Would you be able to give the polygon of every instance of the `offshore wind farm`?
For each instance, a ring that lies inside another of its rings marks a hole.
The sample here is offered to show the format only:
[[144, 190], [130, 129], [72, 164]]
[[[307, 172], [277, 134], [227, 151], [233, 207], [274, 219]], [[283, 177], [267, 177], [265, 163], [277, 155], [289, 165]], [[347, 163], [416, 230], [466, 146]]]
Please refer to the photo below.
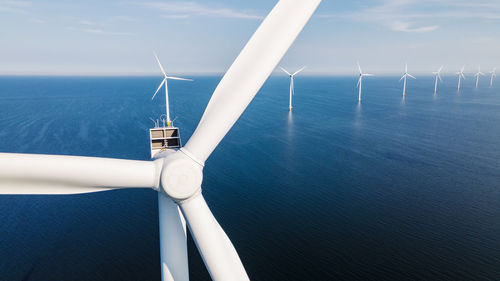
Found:
[[[15, 19], [59, 11], [114, 15], [105, 19], [81, 20], [66, 29], [66, 48], [75, 40], [70, 60], [56, 43], [60, 35], [51, 38], [43, 26], [55, 28], [47, 18], [31, 18], [32, 28], [16, 27], [16, 33], [31, 43], [38, 33], [52, 39], [20, 48], [10, 47], [19, 37], [11, 37], [0, 49], [0, 74], [0, 106], [0, 280], [217, 280], [500, 280], [500, 88], [495, 82], [498, 56], [489, 52], [488, 28], [470, 30], [483, 34], [482, 40], [450, 41], [455, 48], [445, 48], [452, 27], [467, 35], [468, 27], [445, 26], [466, 10], [474, 13], [463, 21], [479, 22], [482, 17], [497, 21], [490, 13], [500, 8], [495, 2], [467, 3], [432, 3], [432, 11], [439, 7], [446, 15], [429, 12], [426, 1], [339, 3], [317, 1], [281, 0], [275, 3], [157, 2], [90, 5], [41, 3], [0, 3], [0, 23], [12, 23]], [[138, 71], [123, 75], [75, 75], [70, 71], [93, 65], [96, 71], [127, 68], [128, 60]], [[225, 67], [223, 72], [206, 73], [187, 70], [188, 65]], [[53, 16], [58, 24], [75, 18]], [[28, 75], [27, 69], [37, 69], [45, 75]], [[56, 68], [70, 75], [50, 73]], [[20, 49], [30, 55], [16, 57]], [[267, 8], [248, 11], [247, 6]], [[120, 61], [107, 60], [119, 54]], [[41, 64], [41, 57], [51, 60]], [[112, 29], [128, 26], [129, 30]]]

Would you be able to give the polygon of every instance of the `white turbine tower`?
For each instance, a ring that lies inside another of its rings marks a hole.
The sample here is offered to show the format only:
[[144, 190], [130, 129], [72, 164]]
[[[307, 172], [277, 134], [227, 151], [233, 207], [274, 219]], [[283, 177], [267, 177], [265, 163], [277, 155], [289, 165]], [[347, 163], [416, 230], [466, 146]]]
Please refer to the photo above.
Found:
[[357, 86], [359, 90], [358, 95], [358, 103], [361, 102], [362, 86], [362, 78], [365, 77], [370, 76], [374, 76], [373, 74], [369, 74], [363, 73], [361, 68], [359, 62], [357, 64], [359, 72], [359, 77], [358, 81]]
[[0, 194], [76, 194], [127, 188], [143, 188], [152, 189], [160, 193], [159, 208], [160, 221], [173, 227], [160, 228], [160, 237], [162, 280], [189, 281], [186, 258], [186, 237], [184, 222], [188, 226], [197, 247], [212, 279], [218, 281], [232, 281], [249, 280], [246, 272], [233, 245], [211, 212], [202, 194], [203, 166], [210, 155], [238, 119], [272, 72], [315, 11], [321, 0], [280, 0], [262, 23], [226, 73], [215, 90], [196, 129], [185, 146], [177, 151], [170, 149], [157, 153], [154, 161], [143, 161], [71, 156], [18, 154], [0, 153]]
[[438, 78], [442, 83], [442, 79], [440, 75], [440, 74], [443, 68], [443, 66], [442, 66], [438, 69], [439, 70], [435, 72], [431, 72], [435, 75], [435, 83], [434, 94], [435, 96], [437, 92]]
[[408, 77], [412, 77], [410, 78], [416, 79], [415, 77], [408, 73], [408, 68], [406, 63], [405, 66], [405, 72], [399, 81], [404, 80], [403, 91], [403, 97], [405, 97], [406, 88], [407, 78]]
[[461, 84], [461, 80], [463, 77], [464, 81], [466, 79], [464, 73], [465, 66], [463, 66], [460, 71], [456, 73], [458, 76], [458, 84], [457, 91], [460, 91]]
[[290, 79], [290, 83], [289, 102], [289, 111], [292, 111], [292, 97], [294, 94], [294, 79], [295, 75], [296, 75], [305, 69], [305, 67], [303, 67], [292, 74], [282, 67], [280, 65], [280, 69], [288, 75], [289, 75]]
[[478, 88], [479, 78], [480, 76], [484, 76], [484, 73], [481, 72], [480, 67], [479, 65], [478, 70], [479, 71], [475, 74], [476, 80], [476, 82], [475, 87]]
[[493, 81], [496, 76], [496, 68], [495, 66], [491, 72], [490, 71], [491, 76], [490, 81], [490, 88], [493, 87]]
[[163, 85], [165, 85], [165, 101], [166, 111], [167, 127], [171, 126], [172, 122], [170, 118], [169, 104], [168, 87], [168, 79], [175, 80], [189, 81], [193, 81], [192, 79], [180, 78], [178, 77], [168, 76], [165, 71], [156, 53], [154, 53], [155, 58], [164, 76], [164, 78], [157, 89], [152, 98], [153, 99], [154, 99], [156, 95], [160, 90]]

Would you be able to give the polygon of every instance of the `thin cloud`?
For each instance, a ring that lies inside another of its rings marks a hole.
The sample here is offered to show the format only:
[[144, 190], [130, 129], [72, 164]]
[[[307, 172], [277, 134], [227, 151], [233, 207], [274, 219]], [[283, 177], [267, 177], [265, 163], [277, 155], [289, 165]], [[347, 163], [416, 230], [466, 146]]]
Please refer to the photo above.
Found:
[[136, 20], [137, 19], [127, 16], [111, 16], [108, 20], [112, 22], [120, 21], [123, 22], [135, 22]]
[[428, 26], [416, 27], [411, 27], [413, 23], [405, 22], [394, 22], [392, 26], [392, 30], [404, 32], [413, 32], [417, 33], [430, 32], [435, 30], [439, 28], [438, 27], [437, 25]]
[[133, 33], [125, 32], [119, 32], [105, 31], [101, 29], [82, 29], [83, 32], [95, 34], [102, 35], [133, 35]]
[[179, 15], [165, 15], [161, 16], [164, 18], [171, 19], [186, 19], [191, 17], [188, 15], [183, 15], [177, 14]]
[[46, 23], [46, 21], [38, 18], [31, 18], [30, 21], [37, 24], [42, 24]]
[[89, 33], [99, 35], [136, 35], [133, 33], [125, 32], [121, 32], [107, 31], [102, 29], [94, 28], [76, 28], [72, 26], [65, 27], [66, 31], [67, 30], [82, 32]]
[[212, 7], [207, 6], [194, 2], [147, 2], [145, 3], [138, 3], [138, 4], [154, 9], [159, 10], [163, 12], [168, 12], [163, 17], [172, 18], [178, 18], [197, 17], [202, 16], [209, 17], [223, 18], [244, 19], [257, 20], [264, 18], [262, 16], [250, 11], [239, 11], [232, 9], [228, 8]]
[[86, 25], [94, 25], [94, 23], [90, 21], [85, 20], [81, 20], [80, 19], [79, 24]]
[[361, 8], [361, 10], [356, 12], [344, 14], [337, 14], [319, 15], [319, 17], [326, 18], [348, 19], [355, 21], [362, 21], [385, 26], [385, 27], [395, 31], [408, 32], [430, 32], [438, 29], [440, 25], [446, 24], [446, 20], [454, 19], [457, 20], [500, 20], [500, 1], [494, 0], [480, 0], [473, 2], [462, 0], [381, 0], [368, 7]]
[[0, 0], [0, 12], [17, 13], [26, 14], [28, 13], [28, 9], [32, 6], [32, 3], [27, 1], [2, 1]]

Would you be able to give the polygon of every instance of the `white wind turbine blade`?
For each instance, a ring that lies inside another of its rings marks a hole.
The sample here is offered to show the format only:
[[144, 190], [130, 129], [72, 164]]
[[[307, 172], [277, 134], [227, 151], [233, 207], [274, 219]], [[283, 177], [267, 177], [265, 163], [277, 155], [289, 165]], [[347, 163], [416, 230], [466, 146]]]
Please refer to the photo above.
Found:
[[231, 66], [217, 87], [205, 111], [201, 120], [191, 138], [182, 150], [196, 161], [202, 165], [222, 139], [238, 119], [269, 76], [315, 11], [321, 0], [280, 0], [260, 26]]
[[199, 194], [189, 200], [183, 201], [179, 205], [186, 220], [193, 238], [212, 279], [218, 281], [238, 281], [249, 280], [245, 270], [233, 245], [224, 231], [214, 217], [201, 194]]
[[442, 70], [444, 66], [442, 65], [438, 70], [438, 71], [436, 72], [441, 73]]
[[415, 77], [410, 74], [407, 74], [408, 76], [414, 79], [417, 79]]
[[292, 76], [294, 76], [298, 74], [303, 71], [306, 67], [305, 66], [303, 67], [292, 74]]
[[362, 74], [362, 76], [376, 76], [373, 74]]
[[399, 81], [401, 82], [407, 75], [406, 72], [400, 79]]
[[162, 65], [161, 64], [161, 63], [156, 53], [154, 53], [155, 58], [161, 70], [164, 75], [165, 79], [167, 76], [167, 75]]
[[161, 170], [162, 160], [150, 161], [123, 160], [117, 159], [91, 157], [30, 154], [0, 153], [0, 194], [73, 194], [86, 193], [124, 188], [150, 188], [157, 189], [159, 184], [159, 177]]
[[479, 65], [477, 75], [483, 75], [485, 74], [481, 72], [481, 69]]
[[167, 79], [175, 80], [190, 81], [191, 81], [191, 82], [195, 80], [187, 78], [182, 78], [178, 77], [168, 76]]
[[408, 73], [408, 67], [406, 63], [405, 66], [405, 73]]
[[280, 66], [279, 68], [288, 75], [291, 76], [292, 74], [287, 71], [287, 70]]
[[173, 200], [163, 193], [159, 191], [158, 196], [159, 230], [161, 265], [162, 281], [189, 281], [188, 257], [187, 252], [187, 247], [186, 224], [184, 218], [180, 212], [179, 207], [175, 204]]
[[152, 100], [154, 99], [156, 95], [164, 84], [165, 84], [167, 78], [164, 78], [154, 94], [152, 98]]
[[362, 75], [360, 75], [358, 79], [357, 85], [356, 88], [359, 88], [360, 85], [362, 80]]
[[360, 66], [359, 62], [357, 62], [358, 70], [359, 70], [359, 74], [363, 74], [362, 70]]

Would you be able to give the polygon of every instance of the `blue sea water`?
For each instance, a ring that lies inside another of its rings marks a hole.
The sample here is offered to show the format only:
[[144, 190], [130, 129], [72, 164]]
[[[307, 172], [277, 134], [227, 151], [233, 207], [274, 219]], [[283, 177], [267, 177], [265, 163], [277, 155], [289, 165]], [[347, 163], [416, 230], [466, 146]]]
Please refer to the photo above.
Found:
[[[467, 79], [461, 92], [456, 92], [456, 77], [446, 77], [434, 97], [432, 77], [409, 80], [406, 98], [402, 99], [399, 77], [373, 77], [365, 80], [362, 104], [357, 104], [356, 77], [297, 77], [295, 81], [294, 112], [288, 113], [288, 78], [280, 76], [270, 78], [237, 123], [208, 160], [204, 172], [203, 192], [214, 214], [233, 242], [252, 280], [500, 280], [500, 86], [490, 89], [484, 79], [478, 89], [474, 89], [472, 79]], [[0, 280], [160, 280], [159, 248], [156, 193], [149, 190], [121, 190], [91, 194], [64, 196], [0, 196]], [[148, 117], [156, 118], [164, 111], [162, 96], [151, 102], [151, 96], [161, 79], [157, 77], [0, 77], [0, 152], [63, 154], [138, 159], [149, 159], [148, 128], [153, 124]], [[189, 139], [220, 77], [195, 77], [195, 82], [170, 82], [171, 106], [184, 142]], [[191, 239], [189, 249], [192, 280], [210, 280]]]

